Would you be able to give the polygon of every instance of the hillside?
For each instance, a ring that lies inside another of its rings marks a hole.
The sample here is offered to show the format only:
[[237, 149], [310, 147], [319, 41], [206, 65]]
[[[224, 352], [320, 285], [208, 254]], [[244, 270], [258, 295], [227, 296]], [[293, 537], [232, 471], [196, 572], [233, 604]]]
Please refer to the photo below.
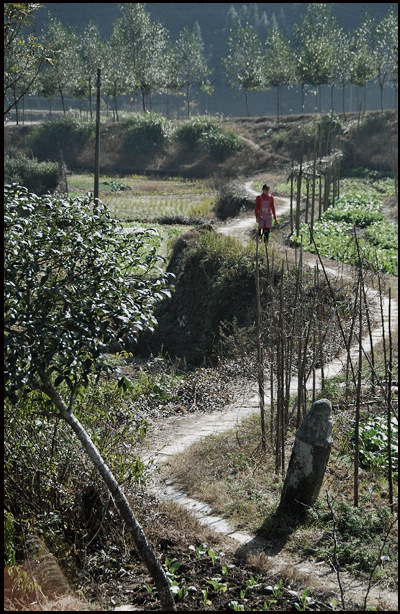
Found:
[[[314, 127], [321, 116], [313, 114], [282, 116], [279, 122], [274, 118], [267, 117], [253, 118], [226, 118], [219, 121], [221, 127], [232, 131], [241, 138], [241, 150], [221, 161], [200, 150], [184, 149], [172, 143], [152, 151], [146, 155], [135, 155], [127, 153], [123, 148], [124, 123], [101, 123], [101, 173], [131, 173], [136, 172], [176, 174], [191, 177], [204, 177], [216, 175], [231, 176], [256, 172], [265, 168], [282, 168], [290, 164], [294, 143], [299, 140], [303, 130]], [[398, 115], [396, 111], [375, 112], [369, 111], [359, 120], [358, 114], [347, 114], [345, 119], [341, 116], [342, 129], [333, 145], [344, 152], [343, 167], [348, 168], [363, 166], [380, 171], [390, 172], [396, 159]], [[5, 125], [5, 152], [16, 151], [31, 154], [28, 139], [35, 127], [29, 125], [21, 126]], [[70, 170], [93, 170], [94, 144], [90, 141], [72, 153], [64, 148], [63, 154]], [[49, 150], [43, 150], [39, 157], [44, 160], [51, 159], [58, 161], [58, 155], [49, 155]]]
[[[105, 123], [101, 125], [101, 145], [100, 160], [101, 174], [117, 174], [148, 173], [178, 175], [189, 177], [211, 178], [234, 177], [279, 169], [284, 170], [290, 166], [294, 144], [308, 131], [314, 130], [320, 120], [320, 116], [312, 114], [283, 116], [278, 123], [276, 119], [268, 117], [252, 118], [225, 118], [219, 122], [221, 127], [232, 131], [240, 137], [241, 145], [239, 150], [221, 160], [201, 150], [179, 146], [173, 142], [153, 150], [146, 154], [134, 155], [124, 149], [124, 123]], [[333, 148], [341, 149], [344, 154], [341, 168], [350, 170], [360, 166], [388, 174], [396, 173], [397, 163], [397, 139], [398, 115], [396, 111], [375, 112], [369, 111], [359, 120], [358, 114], [347, 114], [345, 119], [340, 116], [340, 133], [335, 137]], [[93, 172], [94, 156], [94, 142], [90, 141], [81, 147], [70, 152], [64, 143], [63, 155], [69, 170]], [[35, 127], [6, 125], [4, 133], [5, 152], [18, 151], [30, 155], [29, 136]], [[40, 152], [39, 158], [45, 160], [50, 159], [48, 148]], [[59, 150], [52, 159], [59, 162]]]

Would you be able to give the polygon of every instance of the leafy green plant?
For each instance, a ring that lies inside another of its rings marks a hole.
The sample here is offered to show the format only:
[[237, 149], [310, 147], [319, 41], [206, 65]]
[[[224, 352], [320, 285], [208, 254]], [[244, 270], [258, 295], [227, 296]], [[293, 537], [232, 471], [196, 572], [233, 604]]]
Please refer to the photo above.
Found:
[[233, 600], [228, 603], [228, 608], [234, 611], [245, 611], [245, 608], [243, 604], [239, 604], [239, 602], [234, 600]]
[[[387, 418], [384, 416], [378, 416], [367, 422], [361, 423], [359, 431], [360, 437], [360, 463], [362, 467], [382, 471], [387, 471], [388, 465], [388, 441]], [[391, 418], [391, 432], [392, 436], [391, 447], [392, 467], [394, 476], [398, 476], [398, 423], [394, 416]]]
[[218, 576], [217, 576], [210, 579], [207, 579], [206, 582], [211, 585], [213, 589], [217, 592], [222, 592], [222, 593], [226, 592], [228, 588], [228, 584], [225, 582], [221, 582], [222, 578]]
[[310, 597], [310, 589], [306, 588], [303, 592], [304, 593], [297, 593], [298, 602], [295, 602], [295, 607], [297, 611], [306, 611], [306, 606], [312, 602], [312, 600]]
[[284, 585], [283, 579], [280, 578], [277, 585], [269, 585], [265, 587], [266, 591], [271, 593], [275, 596], [280, 596], [282, 593]]
[[177, 559], [171, 559], [166, 558], [164, 564], [165, 569], [166, 567], [167, 573], [167, 577], [171, 578], [171, 579], [175, 577], [175, 575], [176, 571], [180, 568], [181, 564]]
[[[362, 237], [358, 239], [360, 254], [363, 264], [367, 268], [378, 269], [388, 273], [397, 275], [398, 267], [398, 258], [397, 249], [398, 241], [396, 231], [398, 225], [383, 221], [381, 206], [377, 200], [368, 196], [352, 193], [337, 200], [335, 204], [322, 214], [321, 220], [314, 223], [313, 230], [313, 238], [321, 255], [347, 263], [354, 264], [358, 263], [358, 252], [353, 230], [354, 226], [365, 229], [366, 238]], [[301, 244], [310, 252], [315, 253], [316, 249], [310, 235], [310, 228], [308, 224], [301, 224], [298, 236], [292, 235], [292, 241]]]
[[203, 589], [202, 592], [202, 599], [203, 605], [211, 605], [212, 601], [208, 599], [208, 589]]
[[132, 189], [129, 185], [118, 180], [106, 180], [100, 183], [105, 186], [109, 187], [110, 191], [115, 192], [119, 192]]
[[250, 588], [254, 588], [259, 586], [259, 578], [255, 579], [253, 575], [251, 575], [249, 579], [246, 580], [246, 588], [241, 590], [240, 593], [241, 599], [244, 599], [247, 592]]
[[381, 221], [383, 218], [381, 204], [375, 200], [360, 194], [354, 195], [344, 195], [336, 200], [334, 206], [329, 207], [323, 214], [323, 219], [347, 223], [353, 225], [355, 224], [360, 227], [368, 226], [373, 223]]
[[208, 555], [209, 555], [212, 561], [212, 564], [214, 567], [217, 556], [214, 550], [210, 549], [208, 551]]
[[205, 554], [206, 554], [207, 550], [207, 548], [206, 544], [200, 544], [200, 545], [196, 547], [192, 545], [189, 546], [189, 550], [190, 550], [194, 551], [196, 558], [199, 558]]
[[398, 250], [398, 224], [393, 222], [383, 220], [369, 226], [365, 231], [366, 235], [373, 243], [375, 245], [383, 249], [388, 249]]

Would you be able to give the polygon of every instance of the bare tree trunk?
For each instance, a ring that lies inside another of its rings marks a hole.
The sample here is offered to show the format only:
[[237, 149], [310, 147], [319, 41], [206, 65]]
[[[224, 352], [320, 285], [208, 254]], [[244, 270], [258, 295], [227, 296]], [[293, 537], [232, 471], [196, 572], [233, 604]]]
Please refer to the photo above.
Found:
[[167, 578], [147, 539], [141, 526], [136, 519], [126, 498], [112, 473], [104, 461], [88, 434], [79, 421], [69, 409], [47, 376], [42, 371], [41, 376], [43, 384], [42, 390], [52, 401], [57, 408], [61, 416], [72, 429], [78, 438], [87, 454], [98, 471], [112, 496], [122, 519], [124, 520], [132, 535], [139, 554], [147, 568], [157, 588], [163, 609], [171, 611], [176, 609]]

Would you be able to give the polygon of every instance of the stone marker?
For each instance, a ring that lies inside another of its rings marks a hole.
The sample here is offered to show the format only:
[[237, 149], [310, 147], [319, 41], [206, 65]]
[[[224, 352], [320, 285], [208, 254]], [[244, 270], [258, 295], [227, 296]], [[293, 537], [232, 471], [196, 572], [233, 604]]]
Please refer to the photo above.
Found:
[[280, 511], [299, 513], [306, 510], [306, 506], [313, 506], [318, 496], [328, 461], [332, 445], [332, 405], [327, 399], [315, 401], [306, 416], [296, 434], [292, 454], [284, 483], [279, 506]]

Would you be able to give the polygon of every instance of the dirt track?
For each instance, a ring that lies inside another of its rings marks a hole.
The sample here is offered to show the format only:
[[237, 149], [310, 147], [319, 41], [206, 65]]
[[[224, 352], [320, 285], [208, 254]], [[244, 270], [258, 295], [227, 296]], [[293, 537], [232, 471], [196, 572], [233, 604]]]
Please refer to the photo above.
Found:
[[[238, 531], [224, 519], [213, 514], [213, 510], [205, 503], [189, 497], [169, 480], [161, 482], [157, 478], [152, 489], [162, 498], [175, 501], [191, 510], [202, 523], [225, 535], [236, 543], [240, 552], [264, 552], [267, 556], [272, 569], [277, 572], [289, 566], [301, 573], [305, 577], [312, 576], [314, 585], [319, 585], [321, 594], [331, 593], [339, 600], [336, 573], [327, 565], [300, 558], [282, 550], [276, 553], [268, 552], [266, 544], [248, 533]], [[211, 414], [175, 416], [162, 421], [149, 436], [150, 451], [146, 455], [146, 459], [154, 459], [156, 466], [165, 463], [171, 456], [181, 453], [185, 448], [211, 434], [215, 434], [237, 427], [243, 418], [258, 411], [259, 405], [258, 393], [246, 391], [234, 403], [221, 412], [215, 412]], [[219, 232], [240, 238], [244, 241], [249, 241], [249, 232], [255, 225], [254, 216], [247, 216], [227, 223], [218, 228]], [[358, 604], [362, 604], [367, 587], [365, 583], [355, 580], [345, 573], [341, 573], [341, 579], [347, 600], [352, 600]], [[398, 598], [397, 594], [372, 586], [367, 603], [374, 606], [385, 603], [386, 609], [397, 610]], [[331, 377], [342, 369], [346, 355], [342, 355], [326, 366], [325, 377]], [[277, 216], [290, 208], [290, 199], [277, 197]], [[391, 311], [392, 329], [397, 328], [397, 301], [392, 301]], [[341, 267], [340, 274], [352, 278], [354, 272], [351, 267]], [[340, 270], [327, 262], [326, 269], [329, 275], [338, 275]], [[310, 266], [315, 266], [316, 257], [309, 254], [304, 263]], [[378, 329], [374, 331], [375, 344], [382, 339], [382, 330]], [[297, 377], [293, 381], [293, 392], [296, 393]], [[267, 407], [271, 400], [266, 397], [265, 402]], [[245, 186], [250, 191], [250, 181]], [[386, 320], [385, 331], [388, 329]], [[368, 290], [373, 295], [373, 289]], [[388, 304], [385, 307], [387, 313]]]

